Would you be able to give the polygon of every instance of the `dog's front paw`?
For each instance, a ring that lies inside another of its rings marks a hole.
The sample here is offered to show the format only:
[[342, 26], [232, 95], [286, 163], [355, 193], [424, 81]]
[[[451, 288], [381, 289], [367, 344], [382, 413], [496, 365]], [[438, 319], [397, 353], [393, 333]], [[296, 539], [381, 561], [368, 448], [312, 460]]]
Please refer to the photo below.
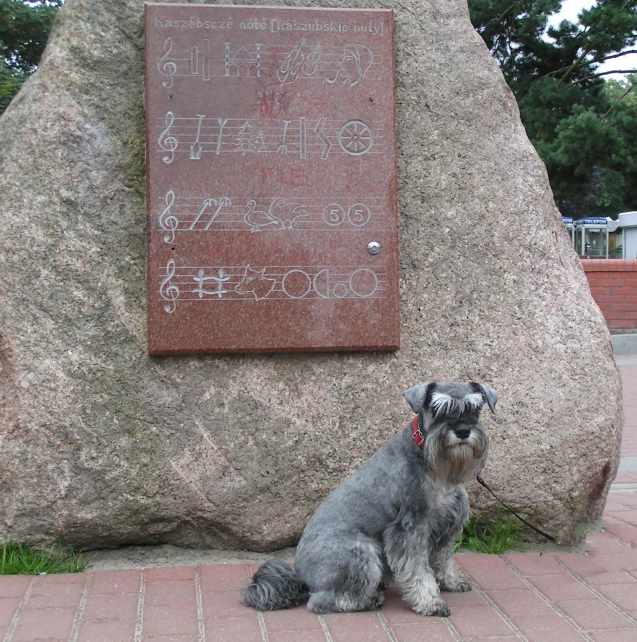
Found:
[[442, 598], [435, 598], [434, 600], [421, 604], [416, 604], [412, 607], [415, 612], [421, 615], [428, 616], [448, 617], [452, 611], [449, 606]]
[[453, 578], [449, 579], [444, 579], [439, 582], [440, 590], [450, 592], [467, 592], [472, 590], [472, 584], [468, 579], [464, 578]]

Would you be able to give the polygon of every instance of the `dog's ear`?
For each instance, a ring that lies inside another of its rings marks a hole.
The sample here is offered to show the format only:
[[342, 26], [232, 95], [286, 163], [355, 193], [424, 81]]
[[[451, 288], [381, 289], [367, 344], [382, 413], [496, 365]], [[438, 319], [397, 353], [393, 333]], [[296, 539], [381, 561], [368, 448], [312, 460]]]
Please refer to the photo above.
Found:
[[484, 399], [487, 403], [492, 413], [494, 412], [498, 397], [497, 392], [492, 388], [488, 386], [477, 383], [473, 384], [478, 387]]
[[417, 414], [423, 409], [430, 387], [434, 386], [436, 384], [429, 382], [424, 382], [407, 390], [402, 393], [403, 396], [409, 404], [413, 411]]

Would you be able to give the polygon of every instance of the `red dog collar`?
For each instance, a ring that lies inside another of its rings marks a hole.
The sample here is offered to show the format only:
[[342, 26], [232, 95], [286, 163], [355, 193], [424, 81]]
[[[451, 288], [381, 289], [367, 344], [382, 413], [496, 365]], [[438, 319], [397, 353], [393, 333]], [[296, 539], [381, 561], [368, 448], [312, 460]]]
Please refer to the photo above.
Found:
[[416, 443], [420, 448], [424, 449], [425, 442], [425, 438], [420, 429], [419, 424], [419, 417], [420, 416], [416, 415], [412, 423], [413, 437]]

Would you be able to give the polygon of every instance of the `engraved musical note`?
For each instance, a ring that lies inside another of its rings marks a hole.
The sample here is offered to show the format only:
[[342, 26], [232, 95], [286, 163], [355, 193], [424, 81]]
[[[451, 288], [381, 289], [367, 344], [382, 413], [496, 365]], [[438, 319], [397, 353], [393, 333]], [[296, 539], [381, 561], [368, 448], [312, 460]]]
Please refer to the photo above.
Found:
[[199, 118], [196, 138], [194, 142], [191, 146], [190, 155], [190, 160], [200, 160], [203, 148], [200, 142], [200, 138], [202, 125], [205, 115], [197, 114], [198, 118]]
[[196, 217], [193, 221], [188, 229], [193, 230], [207, 208], [213, 205], [218, 205], [216, 199], [208, 198], [203, 201], [202, 206], [199, 212]]
[[178, 228], [179, 220], [175, 215], [170, 212], [175, 200], [175, 193], [171, 190], [167, 192], [165, 199], [165, 206], [160, 215], [159, 220], [161, 228], [170, 232], [163, 237], [165, 243], [173, 243], [175, 238], [175, 230]]
[[247, 120], [241, 128], [236, 139], [236, 147], [234, 151], [241, 152], [243, 156], [248, 152], [254, 151], [254, 132], [253, 128]]
[[199, 59], [198, 48], [195, 44], [191, 48], [191, 75], [198, 75], [198, 63]]
[[321, 47], [318, 43], [314, 50], [308, 55], [304, 65], [303, 64], [302, 72], [304, 76], [312, 76], [316, 72], [318, 63], [320, 59], [320, 54], [319, 52]]
[[245, 269], [242, 281], [235, 287], [235, 292], [241, 295], [248, 294], [253, 294], [256, 301], [267, 298], [274, 288], [277, 282], [275, 278], [269, 278], [265, 276], [266, 267], [260, 270], [253, 270], [248, 263]]
[[267, 145], [265, 140], [265, 136], [263, 130], [259, 129], [256, 135], [253, 145], [253, 150], [257, 152], [261, 152], [266, 151]]
[[299, 147], [300, 151], [300, 158], [304, 160], [307, 156], [306, 137], [306, 117], [300, 117]]
[[285, 144], [288, 126], [293, 122], [289, 120], [284, 120], [284, 129], [281, 143], [277, 149], [278, 154], [286, 155], [288, 151], [287, 145]]
[[288, 201], [282, 197], [277, 197], [271, 203], [269, 209], [270, 216], [275, 219], [282, 230], [295, 230], [297, 223], [307, 221], [309, 215], [306, 207], [300, 203]]
[[369, 222], [371, 215], [368, 207], [362, 203], [355, 203], [348, 209], [347, 216], [348, 219], [351, 224], [358, 227], [365, 225]]
[[345, 219], [345, 212], [343, 207], [338, 203], [329, 203], [323, 210], [322, 215], [323, 219], [328, 225], [333, 226], [337, 226], [342, 224]]
[[172, 314], [176, 309], [177, 302], [180, 292], [179, 287], [171, 282], [171, 279], [175, 276], [176, 268], [175, 260], [170, 259], [167, 264], [166, 269], [166, 276], [162, 281], [160, 287], [160, 296], [165, 300], [170, 302], [164, 306], [165, 313]]
[[344, 47], [342, 59], [339, 68], [333, 78], [326, 77], [326, 81], [330, 84], [334, 83], [340, 78], [342, 84], [348, 85], [352, 87], [364, 79], [373, 62], [374, 56], [371, 50], [367, 47], [363, 45], [357, 45], [349, 44]]
[[[231, 277], [226, 275], [223, 268], [218, 268], [218, 276], [206, 276], [203, 267], [198, 272], [197, 276], [191, 278], [199, 285], [192, 291], [198, 295], [200, 299], [205, 295], [216, 295], [219, 299], [223, 297], [223, 295], [228, 293], [223, 284], [229, 281]], [[207, 281], [211, 281], [217, 285], [216, 290], [206, 290], [204, 287]]]
[[203, 39], [203, 58], [202, 62], [203, 66], [202, 72], [204, 81], [210, 81], [210, 49], [209, 45], [210, 41], [207, 39]]
[[213, 215], [207, 224], [203, 229], [207, 231], [217, 217], [223, 207], [227, 206], [232, 204], [232, 201], [228, 197], [224, 197], [219, 200], [218, 206]]
[[290, 52], [282, 65], [277, 72], [278, 78], [282, 85], [295, 81], [298, 75], [299, 68], [303, 63], [305, 57], [303, 51], [304, 46], [308, 43], [305, 38], [300, 41], [299, 45]]
[[189, 227], [188, 230], [194, 230], [204, 213], [209, 207], [217, 206], [215, 211], [203, 229], [204, 231], [208, 231], [224, 206], [232, 205], [232, 201], [227, 197], [223, 197], [219, 200], [212, 198], [208, 198], [203, 201], [201, 209]]
[[373, 142], [373, 136], [370, 127], [364, 122], [357, 120], [352, 120], [345, 123], [339, 131], [338, 140], [341, 147], [345, 152], [351, 155], [363, 155], [371, 149]]
[[259, 230], [263, 227], [275, 224], [278, 225], [279, 220], [270, 213], [256, 209], [256, 201], [252, 199], [247, 202], [248, 212], [245, 214], [244, 219], [245, 223], [249, 226], [251, 231], [255, 232]]
[[170, 135], [170, 130], [174, 121], [174, 115], [172, 111], [168, 111], [165, 118], [166, 126], [160, 135], [158, 142], [160, 149], [169, 153], [161, 158], [165, 164], [170, 164], [174, 160], [175, 152], [178, 146], [178, 139], [174, 136]]
[[233, 70], [236, 71], [236, 76], [241, 77], [244, 70], [246, 77], [251, 77], [251, 70], [255, 70], [257, 78], [261, 76], [261, 69], [262, 61], [261, 57], [262, 45], [259, 43], [255, 43], [255, 53], [253, 54], [246, 46], [242, 46], [233, 55], [231, 52], [231, 42], [225, 42], [225, 76], [231, 76]]
[[253, 198], [247, 202], [248, 211], [244, 217], [244, 221], [250, 228], [252, 232], [260, 231], [264, 228], [274, 225], [280, 230], [294, 230], [297, 223], [306, 221], [309, 217], [309, 215], [306, 207], [300, 203], [288, 201], [282, 197], [277, 197], [271, 201], [267, 212], [260, 210], [256, 210], [256, 202]]
[[158, 69], [161, 74], [169, 77], [168, 79], [163, 81], [162, 85], [167, 88], [173, 87], [174, 77], [177, 71], [176, 63], [167, 60], [171, 53], [173, 44], [171, 37], [167, 37], [164, 42], [164, 46], [165, 52], [158, 62]]
[[325, 133], [324, 128], [327, 118], [325, 117], [321, 117], [318, 122], [316, 126], [314, 131], [322, 142], [324, 146], [321, 155], [321, 160], [326, 160], [329, 156], [332, 146], [331, 142]]
[[216, 151], [216, 155], [219, 155], [221, 152], [222, 142], [223, 130], [225, 125], [228, 121], [227, 117], [223, 119], [218, 117], [219, 128], [220, 126], [217, 142]]

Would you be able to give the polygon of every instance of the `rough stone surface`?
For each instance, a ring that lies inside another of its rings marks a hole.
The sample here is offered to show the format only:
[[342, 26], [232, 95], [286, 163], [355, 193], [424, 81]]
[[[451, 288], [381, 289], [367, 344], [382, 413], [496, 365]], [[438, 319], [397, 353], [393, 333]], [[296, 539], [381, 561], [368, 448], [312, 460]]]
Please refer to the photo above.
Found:
[[[607, 330], [553, 204], [545, 170], [524, 133], [515, 100], [469, 21], [466, 0], [387, 0], [280, 2], [268, 0], [262, 4], [395, 8], [396, 42], [402, 349], [395, 353], [149, 358], [146, 352], [142, 0], [68, 0], [57, 21], [42, 66], [0, 119], [0, 270], [1, 394], [0, 536], [31, 543], [60, 540], [88, 548], [147, 543], [268, 549], [293, 543], [318, 502], [344, 477], [411, 418], [399, 392], [422, 380], [475, 380], [488, 383], [501, 393], [496, 415], [484, 417], [492, 437], [492, 454], [483, 475], [506, 500], [565, 541], [578, 538], [580, 525], [599, 516], [617, 466], [622, 425], [620, 383]], [[494, 506], [485, 491], [470, 488], [475, 509]]]

